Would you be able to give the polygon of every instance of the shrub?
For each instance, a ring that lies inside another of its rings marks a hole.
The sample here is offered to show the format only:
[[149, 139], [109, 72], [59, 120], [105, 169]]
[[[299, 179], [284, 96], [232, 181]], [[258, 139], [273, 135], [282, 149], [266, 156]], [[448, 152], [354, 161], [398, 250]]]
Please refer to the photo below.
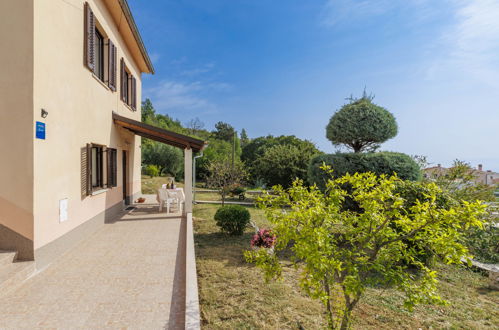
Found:
[[397, 135], [398, 128], [394, 116], [384, 108], [373, 103], [371, 98], [364, 93], [363, 97], [359, 99], [353, 99], [352, 102], [344, 106], [332, 116], [326, 128], [326, 137], [335, 145], [344, 145], [356, 152], [372, 151], [379, 147], [380, 143], [392, 138]]
[[325, 183], [329, 177], [324, 171], [320, 169], [323, 163], [332, 167], [334, 177], [341, 177], [348, 173], [350, 174], [359, 173], [372, 172], [377, 175], [385, 174], [390, 175], [396, 173], [400, 179], [405, 180], [417, 181], [421, 179], [421, 172], [417, 163], [409, 156], [403, 153], [389, 152], [376, 152], [374, 153], [340, 153], [317, 156], [311, 160], [308, 171], [308, 179], [311, 184], [317, 184], [319, 188], [324, 189]]
[[231, 189], [230, 193], [235, 196], [237, 196], [245, 193], [246, 191], [246, 190], [243, 186], [239, 184], [235, 184], [235, 185], [231, 187]]
[[158, 166], [154, 165], [147, 165], [145, 168], [145, 174], [151, 176], [149, 177], [154, 177], [159, 176], [160, 171], [159, 170]]
[[276, 242], [276, 237], [270, 230], [266, 229], [260, 229], [253, 237], [250, 243], [251, 247], [255, 247], [270, 248], [274, 247], [274, 246]]
[[248, 210], [244, 207], [239, 205], [227, 205], [218, 209], [214, 217], [216, 224], [220, 227], [222, 232], [227, 233], [230, 235], [242, 235], [246, 226], [250, 223], [250, 214]]

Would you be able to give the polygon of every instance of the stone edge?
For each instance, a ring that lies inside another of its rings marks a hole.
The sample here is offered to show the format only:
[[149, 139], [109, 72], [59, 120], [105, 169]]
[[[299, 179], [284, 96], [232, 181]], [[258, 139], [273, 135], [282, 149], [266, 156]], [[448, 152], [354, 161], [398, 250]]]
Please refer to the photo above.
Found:
[[199, 301], [195, 253], [194, 238], [192, 213], [187, 213], [186, 218], [186, 281], [185, 314], [185, 329], [192, 330], [200, 329], [200, 318]]

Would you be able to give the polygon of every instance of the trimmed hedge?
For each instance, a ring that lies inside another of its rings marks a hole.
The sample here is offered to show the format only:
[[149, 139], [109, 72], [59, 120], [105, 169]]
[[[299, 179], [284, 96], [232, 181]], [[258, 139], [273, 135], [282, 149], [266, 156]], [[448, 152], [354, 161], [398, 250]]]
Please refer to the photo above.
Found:
[[242, 235], [244, 232], [244, 230], [250, 221], [250, 214], [248, 210], [244, 207], [240, 205], [227, 205], [218, 209], [214, 217], [216, 224], [220, 227], [222, 232], [227, 233], [230, 235]]
[[333, 174], [336, 177], [341, 177], [348, 173], [353, 174], [357, 172], [361, 173], [368, 172], [372, 172], [378, 175], [384, 174], [391, 175], [395, 173], [403, 180], [407, 180], [416, 181], [421, 180], [421, 172], [417, 163], [409, 156], [403, 153], [391, 152], [375, 152], [371, 153], [341, 153], [322, 155], [316, 157], [311, 160], [308, 171], [308, 177], [309, 183], [316, 184], [322, 189], [328, 178], [326, 173], [320, 169], [323, 163], [331, 166], [334, 171]]

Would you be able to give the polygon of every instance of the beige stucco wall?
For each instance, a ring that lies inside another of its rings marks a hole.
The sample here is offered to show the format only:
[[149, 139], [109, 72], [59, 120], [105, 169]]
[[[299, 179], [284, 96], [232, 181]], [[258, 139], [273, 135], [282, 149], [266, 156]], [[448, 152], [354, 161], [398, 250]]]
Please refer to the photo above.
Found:
[[30, 240], [33, 239], [33, 140], [34, 132], [33, 113], [33, 0], [19, 0], [15, 1], [0, 1], [0, 62], [2, 66], [0, 77], [0, 198], [0, 224]]
[[[55, 1], [51, 0], [34, 1], [34, 84], [32, 122], [39, 120], [46, 123], [46, 140], [34, 140], [34, 224], [35, 250], [56, 239], [112, 206], [122, 201], [122, 149], [129, 150], [129, 194], [140, 192], [140, 138], [115, 126], [112, 121], [112, 112], [116, 111], [121, 115], [140, 120], [141, 83], [140, 75], [121, 38], [117, 28], [101, 0], [88, 0], [96, 18], [117, 47], [118, 55], [117, 91], [113, 92], [101, 83], [84, 65], [84, 1], [80, 0]], [[118, 186], [98, 195], [86, 197], [81, 197], [81, 150], [88, 143], [96, 143], [118, 148]], [[120, 100], [119, 61], [120, 57], [124, 57], [128, 67], [137, 79], [137, 101], [138, 111], [133, 112]], [[68, 198], [68, 221], [59, 223], [59, 200]], [[40, 117], [42, 107], [50, 113], [45, 120]]]

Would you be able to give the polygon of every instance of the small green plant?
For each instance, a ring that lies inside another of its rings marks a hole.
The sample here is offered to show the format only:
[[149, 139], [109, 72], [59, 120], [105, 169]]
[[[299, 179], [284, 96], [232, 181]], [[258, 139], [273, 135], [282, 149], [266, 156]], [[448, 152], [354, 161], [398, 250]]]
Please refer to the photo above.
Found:
[[244, 232], [244, 230], [249, 223], [251, 218], [249, 211], [245, 207], [238, 205], [228, 205], [222, 207], [218, 209], [214, 217], [216, 224], [220, 227], [222, 232], [227, 233], [230, 235], [242, 235]]
[[159, 170], [158, 166], [154, 165], [147, 165], [145, 168], [145, 174], [150, 176], [151, 178], [159, 176], [160, 171]]

